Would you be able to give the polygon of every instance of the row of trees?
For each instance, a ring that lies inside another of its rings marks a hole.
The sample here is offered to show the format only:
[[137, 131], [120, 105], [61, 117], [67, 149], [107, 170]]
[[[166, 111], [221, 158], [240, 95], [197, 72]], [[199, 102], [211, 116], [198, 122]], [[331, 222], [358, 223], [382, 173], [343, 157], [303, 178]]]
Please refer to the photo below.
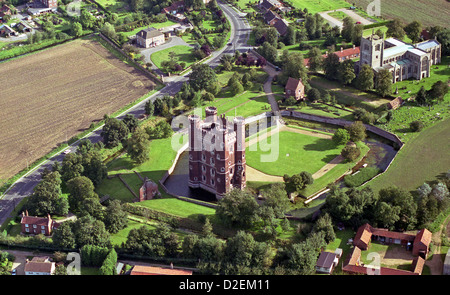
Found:
[[365, 223], [369, 223], [377, 227], [381, 227], [399, 231], [410, 230], [419, 227], [423, 227], [434, 220], [439, 213], [448, 208], [450, 203], [449, 192], [447, 185], [441, 181], [431, 186], [426, 183], [421, 186], [414, 195], [403, 189], [396, 187], [389, 187], [381, 190], [376, 195], [369, 186], [360, 190], [354, 189], [345, 190], [334, 187], [333, 186], [327, 198], [323, 209], [330, 214], [335, 222], [340, 222], [353, 227], [357, 227]]

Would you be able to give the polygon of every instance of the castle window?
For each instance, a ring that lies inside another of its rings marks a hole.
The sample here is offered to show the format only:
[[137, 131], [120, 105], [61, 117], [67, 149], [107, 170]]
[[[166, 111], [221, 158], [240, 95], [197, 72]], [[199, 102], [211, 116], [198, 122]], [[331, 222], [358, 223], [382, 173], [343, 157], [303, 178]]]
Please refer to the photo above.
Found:
[[225, 171], [224, 167], [221, 167], [221, 172], [224, 172]]
[[215, 174], [215, 170], [214, 169], [210, 169], [210, 172], [213, 177]]
[[202, 155], [202, 161], [205, 161], [206, 159], [205, 155], [203, 153]]
[[194, 177], [194, 180], [197, 181], [199, 179], [196, 177]]
[[193, 169], [192, 165], [189, 165], [189, 169], [192, 170]]
[[206, 172], [206, 167], [202, 165], [202, 171], [205, 172]]
[[214, 165], [212, 164], [214, 164], [214, 159], [212, 156], [210, 159], [210, 164]]
[[211, 185], [215, 185], [215, 183], [214, 179], [211, 179]]
[[206, 182], [206, 178], [205, 175], [202, 175], [202, 182]]
[[217, 154], [216, 158], [218, 159], [216, 160], [220, 160], [220, 154]]
[[240, 164], [241, 164], [241, 160], [238, 160], [237, 163]]

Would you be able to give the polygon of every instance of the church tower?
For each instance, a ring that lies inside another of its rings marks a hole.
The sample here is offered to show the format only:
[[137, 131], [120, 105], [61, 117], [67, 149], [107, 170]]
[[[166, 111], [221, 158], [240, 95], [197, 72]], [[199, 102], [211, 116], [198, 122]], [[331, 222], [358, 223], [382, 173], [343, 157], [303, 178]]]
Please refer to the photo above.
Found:
[[373, 68], [381, 67], [382, 65], [384, 48], [384, 38], [380, 37], [372, 32], [372, 35], [365, 37], [361, 37], [361, 41], [360, 48], [361, 51], [360, 56], [360, 68], [365, 64], [367, 64]]

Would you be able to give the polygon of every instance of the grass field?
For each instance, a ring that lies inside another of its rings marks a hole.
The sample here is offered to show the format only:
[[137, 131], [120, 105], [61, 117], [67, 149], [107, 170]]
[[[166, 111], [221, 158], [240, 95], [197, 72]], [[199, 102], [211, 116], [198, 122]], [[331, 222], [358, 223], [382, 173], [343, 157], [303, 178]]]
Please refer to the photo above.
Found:
[[[401, 19], [404, 23], [409, 23], [414, 20], [420, 21], [423, 26], [430, 26], [435, 25], [444, 26], [448, 26], [448, 17], [450, 13], [450, 5], [448, 1], [444, 0], [436, 0], [432, 1], [426, 0], [418, 0], [414, 1], [406, 0], [393, 0], [389, 1], [381, 1], [381, 16], [387, 19], [397, 18]], [[350, 4], [356, 3], [354, 4], [359, 7], [366, 11], [368, 5], [373, 0], [348, 0], [347, 2]]]
[[170, 52], [174, 52], [176, 54], [175, 61], [179, 63], [183, 62], [186, 63], [186, 67], [188, 67], [196, 61], [196, 60], [192, 52], [192, 48], [188, 46], [182, 45], [179, 45], [164, 49], [156, 52], [151, 55], [151, 59], [154, 65], [161, 69], [161, 63], [164, 61], [168, 61], [170, 60], [169, 55]]
[[93, 121], [100, 120], [106, 114], [111, 114], [148, 93], [155, 87], [155, 83], [148, 79], [143, 73], [124, 63], [97, 42], [86, 39], [79, 39], [37, 53], [0, 64], [0, 82], [3, 86], [1, 91], [0, 124], [2, 128], [2, 135], [0, 139], [0, 179], [6, 179], [12, 176], [33, 162], [45, 155], [58, 145], [80, 132], [88, 128]]
[[450, 138], [450, 118], [424, 130], [414, 138], [412, 139], [400, 150], [395, 159], [387, 171], [367, 184], [377, 192], [381, 189], [394, 185], [409, 190], [415, 190], [419, 186], [425, 182], [434, 181], [441, 175], [448, 171], [450, 166], [450, 152], [448, 139]]
[[342, 8], [350, 7], [351, 5], [345, 1], [343, 0], [291, 0], [287, 2], [289, 2], [295, 7], [303, 10], [303, 9], [307, 8], [308, 12], [314, 14], [318, 12], [327, 11]]
[[254, 144], [249, 147], [246, 152], [247, 165], [267, 174], [281, 176], [285, 174], [291, 175], [306, 171], [312, 174], [316, 172], [326, 164], [339, 155], [342, 148], [341, 146], [336, 146], [332, 140], [314, 137], [302, 134], [285, 131], [279, 132], [279, 142], [271, 142], [274, 137], [270, 137], [270, 141], [269, 146], [278, 148], [278, 158], [271, 162], [261, 162], [261, 154], [270, 154], [270, 151], [264, 152]]

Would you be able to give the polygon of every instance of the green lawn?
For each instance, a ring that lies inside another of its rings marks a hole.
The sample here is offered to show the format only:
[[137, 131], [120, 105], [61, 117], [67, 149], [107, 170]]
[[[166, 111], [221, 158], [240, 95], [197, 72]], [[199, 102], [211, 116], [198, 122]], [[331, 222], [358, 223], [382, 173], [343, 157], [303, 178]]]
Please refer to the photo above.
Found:
[[291, 0], [292, 5], [295, 7], [303, 10], [303, 9], [307, 8], [308, 12], [314, 14], [318, 12], [327, 11], [342, 8], [349, 7], [352, 5], [343, 0]]
[[175, 198], [163, 198], [161, 199], [157, 199], [144, 201], [139, 203], [139, 205], [153, 209], [159, 211], [170, 214], [180, 217], [186, 218], [190, 217], [191, 218], [196, 216], [200, 214], [207, 215], [215, 215], [215, 209], [180, 200]]
[[113, 246], [119, 246], [123, 243], [121, 242], [126, 242], [129, 233], [132, 229], [139, 228], [143, 226], [147, 226], [151, 229], [155, 229], [155, 227], [151, 225], [147, 225], [136, 221], [130, 220], [129, 219], [127, 227], [114, 234], [111, 235], [111, 242]]
[[[262, 172], [272, 175], [282, 176], [285, 174], [291, 175], [306, 171], [313, 174], [341, 153], [342, 146], [336, 146], [331, 139], [324, 139], [293, 132], [286, 131], [278, 132], [279, 142], [271, 142], [275, 138], [273, 134], [268, 141], [271, 150], [264, 152], [259, 144], [254, 144], [247, 148], [246, 154], [247, 164], [252, 167]], [[261, 162], [261, 155], [267, 156], [270, 154], [275, 157], [269, 162]]]
[[375, 193], [384, 188], [394, 185], [409, 190], [414, 190], [425, 182], [434, 181], [449, 169], [450, 165], [450, 154], [448, 140], [450, 137], [450, 119], [447, 119], [435, 125], [425, 129], [415, 137], [408, 141], [404, 147], [399, 152], [391, 165], [387, 171], [367, 184], [374, 189]]
[[178, 45], [172, 47], [155, 52], [151, 56], [152, 63], [156, 66], [161, 69], [161, 62], [170, 60], [169, 55], [170, 52], [174, 52], [176, 56], [175, 61], [179, 63], [183, 62], [186, 63], [186, 67], [188, 67], [197, 61], [192, 53], [192, 48], [188, 46], [182, 45]]

